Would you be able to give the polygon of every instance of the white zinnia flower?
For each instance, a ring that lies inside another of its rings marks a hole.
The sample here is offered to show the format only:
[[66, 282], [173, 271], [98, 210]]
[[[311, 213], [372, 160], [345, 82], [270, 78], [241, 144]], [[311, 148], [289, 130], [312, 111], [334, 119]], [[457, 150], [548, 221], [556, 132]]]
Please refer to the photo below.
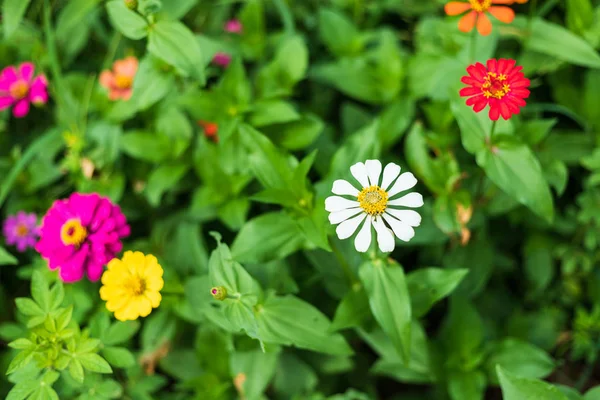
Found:
[[406, 172], [400, 175], [401, 167], [393, 163], [388, 163], [383, 171], [383, 177], [380, 185], [380, 177], [382, 170], [382, 163], [378, 160], [368, 160], [364, 163], [360, 162], [352, 166], [350, 170], [354, 178], [360, 183], [362, 190], [358, 190], [349, 182], [345, 180], [337, 180], [333, 183], [332, 192], [337, 195], [353, 197], [353, 199], [337, 196], [330, 196], [325, 201], [325, 209], [330, 212], [329, 221], [333, 224], [339, 224], [336, 229], [337, 236], [341, 239], [346, 239], [352, 236], [361, 224], [365, 220], [354, 241], [357, 251], [366, 252], [371, 245], [372, 225], [377, 233], [377, 241], [382, 252], [392, 252], [395, 246], [394, 235], [407, 243], [415, 234], [413, 227], [419, 226], [421, 222], [421, 216], [416, 211], [396, 208], [401, 207], [417, 208], [423, 206], [423, 198], [421, 194], [412, 192], [396, 199], [392, 197], [415, 186], [417, 181], [412, 173]]

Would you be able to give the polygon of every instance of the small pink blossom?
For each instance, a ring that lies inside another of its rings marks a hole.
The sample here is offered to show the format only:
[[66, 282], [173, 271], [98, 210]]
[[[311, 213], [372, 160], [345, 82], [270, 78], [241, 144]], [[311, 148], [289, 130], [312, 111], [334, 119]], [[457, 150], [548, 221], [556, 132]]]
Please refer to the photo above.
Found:
[[212, 63], [218, 66], [225, 68], [229, 65], [232, 59], [230, 55], [226, 53], [222, 52], [217, 52], [214, 56], [212, 60]]
[[38, 105], [45, 104], [48, 100], [47, 88], [48, 84], [45, 76], [42, 74], [34, 78], [34, 65], [30, 62], [21, 63], [17, 68], [13, 66], [9, 66], [3, 69], [0, 73], [0, 111], [12, 107], [13, 115], [18, 118], [22, 118], [28, 114], [30, 109], [30, 104]]
[[20, 210], [16, 215], [8, 216], [3, 225], [3, 234], [8, 245], [14, 245], [19, 252], [23, 252], [28, 248], [33, 248], [38, 240], [39, 230], [37, 222], [37, 216], [33, 213], [26, 213]]
[[240, 34], [242, 31], [243, 27], [242, 23], [239, 20], [235, 19], [231, 19], [233, 20], [229, 20], [225, 23], [224, 30], [227, 32], [236, 34]]
[[99, 79], [101, 85], [109, 90], [109, 98], [114, 101], [119, 99], [128, 100], [131, 98], [133, 91], [132, 87], [134, 79], [138, 69], [139, 64], [137, 58], [132, 56], [130, 56], [124, 59], [115, 61], [113, 65], [113, 71], [107, 70], [102, 72]]

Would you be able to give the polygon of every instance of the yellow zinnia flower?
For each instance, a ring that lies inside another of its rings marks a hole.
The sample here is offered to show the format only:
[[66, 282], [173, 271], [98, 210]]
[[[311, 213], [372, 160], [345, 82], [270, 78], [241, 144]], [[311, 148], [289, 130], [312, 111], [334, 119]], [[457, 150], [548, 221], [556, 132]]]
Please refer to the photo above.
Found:
[[100, 290], [100, 297], [106, 301], [106, 306], [109, 311], [114, 312], [115, 318], [121, 321], [132, 320], [149, 315], [153, 308], [157, 308], [161, 301], [160, 291], [163, 287], [164, 282], [162, 278], [163, 270], [154, 256], [136, 252], [126, 251], [123, 256], [122, 260], [115, 258], [108, 263], [108, 268], [101, 277], [103, 285]]

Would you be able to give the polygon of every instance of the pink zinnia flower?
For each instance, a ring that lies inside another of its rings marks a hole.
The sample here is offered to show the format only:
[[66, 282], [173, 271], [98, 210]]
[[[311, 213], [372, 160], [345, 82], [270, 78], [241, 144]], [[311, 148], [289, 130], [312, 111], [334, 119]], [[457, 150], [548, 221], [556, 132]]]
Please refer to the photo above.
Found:
[[4, 110], [12, 106], [13, 115], [18, 118], [25, 117], [29, 112], [31, 102], [35, 105], [45, 104], [48, 100], [47, 87], [48, 83], [44, 75], [39, 75], [34, 78], [34, 65], [29, 62], [24, 62], [17, 69], [13, 66], [9, 66], [3, 69], [0, 73], [0, 110]]
[[74, 282], [82, 279], [85, 272], [90, 280], [95, 281], [101, 277], [104, 267], [122, 248], [121, 239], [129, 235], [130, 229], [119, 207], [115, 205], [108, 199], [95, 194], [86, 194], [74, 193], [68, 199], [55, 201], [43, 219], [40, 233], [41, 237], [35, 248], [48, 262], [51, 270], [60, 268], [59, 276], [65, 282]]
[[112, 71], [106, 70], [102, 72], [99, 79], [101, 85], [109, 90], [109, 96], [110, 100], [118, 100], [120, 99], [127, 100], [131, 99], [133, 82], [138, 69], [139, 64], [137, 58], [130, 56], [122, 60], [118, 60], [114, 62]]
[[216, 65], [224, 68], [228, 66], [230, 64], [232, 57], [226, 53], [222, 52], [217, 52], [214, 56], [212, 60], [212, 63]]
[[28, 248], [33, 248], [38, 240], [39, 230], [37, 223], [37, 216], [33, 213], [30, 214], [20, 211], [16, 215], [7, 217], [3, 226], [3, 234], [8, 245], [15, 245], [19, 252], [23, 252]]
[[237, 19], [233, 19], [228, 21], [225, 23], [224, 29], [226, 32], [238, 34], [242, 32], [243, 27], [242, 23], [238, 20]]

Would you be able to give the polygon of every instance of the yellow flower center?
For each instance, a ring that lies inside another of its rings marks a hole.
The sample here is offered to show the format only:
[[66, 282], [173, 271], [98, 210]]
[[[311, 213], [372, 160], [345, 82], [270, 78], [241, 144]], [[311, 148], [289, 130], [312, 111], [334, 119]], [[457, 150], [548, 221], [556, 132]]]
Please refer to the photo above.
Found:
[[374, 185], [369, 187], [363, 188], [358, 195], [358, 200], [362, 209], [367, 213], [374, 216], [381, 215], [385, 211], [387, 204], [388, 200], [388, 196], [387, 192], [376, 185]]
[[133, 295], [136, 296], [142, 295], [146, 290], [146, 281], [139, 276], [133, 275], [128, 281], [124, 283], [126, 290]]
[[501, 99], [510, 92], [510, 85], [506, 83], [507, 79], [507, 76], [503, 74], [499, 75], [493, 72], [488, 72], [487, 76], [484, 78], [484, 82], [482, 86], [483, 93], [486, 98], [491, 98]]
[[79, 219], [70, 219], [61, 227], [61, 239], [64, 245], [69, 245], [80, 246], [87, 237], [87, 232], [86, 228], [82, 226]]
[[25, 98], [29, 91], [29, 85], [23, 80], [19, 80], [11, 85], [9, 89], [11, 96], [15, 99], [19, 100]]
[[28, 230], [27, 226], [23, 224], [19, 224], [15, 229], [15, 232], [16, 236], [21, 238], [27, 236], [29, 230]]
[[115, 83], [118, 88], [121, 89], [127, 89], [131, 87], [132, 83], [132, 78], [128, 76], [122, 75], [117, 75], [115, 79]]
[[492, 4], [492, 0], [469, 0], [470, 3], [473, 10], [477, 12], [485, 12]]

